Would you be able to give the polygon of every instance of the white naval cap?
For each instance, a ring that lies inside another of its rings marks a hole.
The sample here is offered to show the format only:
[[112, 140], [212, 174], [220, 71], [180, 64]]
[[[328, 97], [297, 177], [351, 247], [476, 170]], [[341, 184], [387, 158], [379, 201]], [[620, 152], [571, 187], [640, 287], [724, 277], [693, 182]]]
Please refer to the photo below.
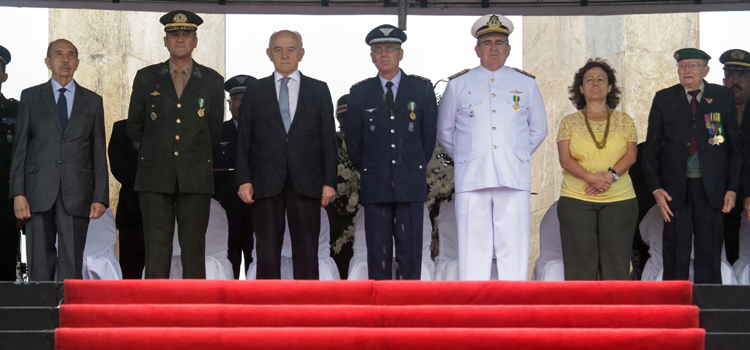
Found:
[[488, 14], [478, 19], [471, 28], [471, 33], [474, 38], [478, 38], [482, 35], [490, 33], [499, 33], [509, 35], [513, 32], [514, 28], [513, 23], [506, 17], [499, 14]]

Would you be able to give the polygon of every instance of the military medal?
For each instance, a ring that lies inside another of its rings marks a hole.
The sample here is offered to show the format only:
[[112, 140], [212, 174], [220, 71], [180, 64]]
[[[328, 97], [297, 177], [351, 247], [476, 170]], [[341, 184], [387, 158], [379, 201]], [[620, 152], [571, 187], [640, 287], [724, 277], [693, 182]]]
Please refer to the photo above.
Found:
[[199, 109], [197, 113], [199, 117], [203, 117], [205, 115], [204, 104], [205, 100], [201, 98], [200, 97], [198, 101], [199, 105]]
[[409, 125], [408, 129], [411, 133], [414, 129], [414, 123], [410, 122]]
[[708, 141], [710, 145], [719, 145], [725, 141], [721, 117], [721, 113], [711, 113], [709, 114], [705, 114], [704, 118], [708, 131], [711, 136]]
[[152, 92], [150, 95], [153, 96], [158, 96], [161, 94], [157, 91]]
[[516, 104], [512, 106], [512, 110], [515, 112], [519, 112], [520, 110], [519, 102], [520, 98], [519, 96], [515, 95], [513, 96], [513, 100], [515, 103]]
[[[411, 120], [415, 120], [416, 118], [416, 116], [414, 112], [415, 110], [415, 102], [409, 102], [408, 105], [408, 109], [409, 109], [411, 113], [410, 114], [410, 118]], [[411, 132], [411, 129], [410, 130]]]
[[13, 141], [13, 135], [11, 134], [7, 134], [9, 135], [6, 135], [7, 142], [12, 143]]
[[157, 116], [155, 112], [152, 112], [151, 115], [151, 119], [154, 120], [158, 117]]

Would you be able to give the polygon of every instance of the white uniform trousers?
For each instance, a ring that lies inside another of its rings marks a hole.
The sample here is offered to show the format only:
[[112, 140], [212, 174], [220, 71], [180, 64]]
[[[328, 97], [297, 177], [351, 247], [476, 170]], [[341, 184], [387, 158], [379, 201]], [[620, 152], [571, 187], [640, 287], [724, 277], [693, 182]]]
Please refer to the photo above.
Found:
[[504, 187], [496, 187], [459, 193], [455, 194], [456, 216], [458, 232], [459, 280], [490, 280], [493, 252], [497, 262], [498, 280], [524, 281], [528, 279], [529, 243], [530, 208], [530, 192]]

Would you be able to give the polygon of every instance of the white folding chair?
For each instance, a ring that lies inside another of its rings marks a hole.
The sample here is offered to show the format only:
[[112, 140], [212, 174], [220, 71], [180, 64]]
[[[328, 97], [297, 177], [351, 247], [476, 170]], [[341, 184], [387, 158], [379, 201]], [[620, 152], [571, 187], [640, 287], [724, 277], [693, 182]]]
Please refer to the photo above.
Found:
[[84, 251], [82, 272], [84, 280], [122, 280], [122, 273], [119, 261], [115, 254], [115, 248], [117, 241], [117, 236], [115, 218], [110, 208], [107, 208], [103, 216], [98, 219], [91, 219], [89, 223], [86, 241]]
[[557, 212], [558, 201], [555, 201], [546, 212], [540, 224], [540, 228], [539, 232], [540, 238], [540, 256], [536, 261], [532, 276], [532, 280], [543, 281], [565, 281], [564, 270], [564, 266], [561, 243], [560, 227]]
[[733, 264], [734, 275], [738, 285], [750, 285], [750, 224], [744, 211], [741, 216], [741, 223], [739, 237], [739, 259]]

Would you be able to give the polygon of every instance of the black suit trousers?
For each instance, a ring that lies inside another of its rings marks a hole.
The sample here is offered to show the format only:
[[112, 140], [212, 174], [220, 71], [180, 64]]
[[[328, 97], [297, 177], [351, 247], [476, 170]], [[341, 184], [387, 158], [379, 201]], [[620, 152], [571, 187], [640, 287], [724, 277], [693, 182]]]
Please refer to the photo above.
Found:
[[[71, 215], [66, 211], [62, 193], [61, 185], [57, 197], [51, 209], [44, 212], [33, 212], [30, 219], [26, 220], [26, 247], [28, 259], [28, 275], [30, 281], [54, 281], [57, 269], [57, 280], [62, 281], [66, 279], [82, 279], [83, 254], [88, 230], [89, 218]], [[57, 237], [57, 249], [55, 246]]]
[[292, 249], [293, 271], [294, 279], [319, 279], [318, 256], [318, 242], [321, 221], [320, 200], [300, 195], [294, 188], [288, 172], [281, 194], [256, 200], [252, 205], [253, 224], [256, 231], [257, 279], [281, 279], [280, 267], [281, 253], [285, 228], [285, 214], [288, 220]]
[[421, 273], [424, 202], [396, 202], [394, 203], [377, 203], [364, 205], [365, 221], [365, 231], [368, 259], [368, 273], [369, 279], [378, 280], [393, 280], [393, 270], [392, 266], [394, 240], [396, 249], [396, 280], [421, 280]]
[[205, 258], [205, 238], [210, 214], [211, 194], [179, 193], [160, 193], [143, 191], [139, 193], [139, 200], [142, 212], [144, 233], [145, 253], [145, 278], [150, 279], [158, 278], [163, 279], [168, 279], [170, 273], [175, 224], [176, 216], [178, 227], [178, 239], [181, 251], [181, 259], [183, 270], [183, 279], [206, 279]]
[[691, 252], [694, 247], [694, 283], [699, 284], [721, 284], [721, 253], [724, 235], [723, 223], [723, 216], [720, 209], [714, 209], [710, 204], [701, 178], [689, 178], [687, 182], [686, 200], [681, 206], [674, 205], [679, 209], [672, 208], [674, 216], [670, 222], [665, 222], [663, 234], [663, 280], [688, 280], [690, 259]]
[[145, 264], [145, 251], [143, 223], [130, 223], [128, 224], [121, 224], [118, 228], [119, 232], [120, 254], [119, 259], [123, 275], [123, 279], [141, 279]]
[[[254, 243], [253, 235], [254, 231], [252, 222], [250, 205], [245, 203], [240, 200], [234, 201], [225, 200], [222, 204], [226, 211], [228, 223], [229, 236], [228, 237], [228, 258], [232, 265], [235, 279], [239, 279], [241, 269], [247, 271], [249, 264], [253, 261], [252, 257], [253, 241]], [[244, 253], [245, 265], [242, 267], [242, 259]]]

